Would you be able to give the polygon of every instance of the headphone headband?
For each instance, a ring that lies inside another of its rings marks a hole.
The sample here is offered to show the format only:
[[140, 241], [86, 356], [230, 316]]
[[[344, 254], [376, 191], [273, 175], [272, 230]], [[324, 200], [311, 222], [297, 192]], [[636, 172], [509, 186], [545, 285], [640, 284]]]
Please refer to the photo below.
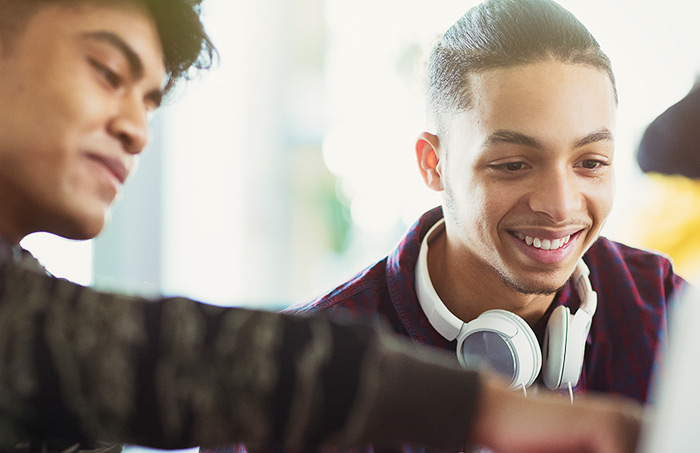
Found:
[[577, 313], [582, 310], [592, 317], [594, 315], [597, 308], [597, 293], [592, 288], [589, 277], [590, 271], [582, 258], [578, 262], [573, 274], [572, 279], [575, 287], [580, 299], [580, 304]]
[[421, 245], [416, 269], [415, 284], [418, 301], [431, 324], [444, 338], [451, 341], [456, 339], [461, 329], [464, 322], [452, 313], [441, 300], [434, 288], [429, 273], [427, 260], [428, 252], [428, 244], [431, 236], [440, 228], [444, 228], [444, 217], [434, 224], [427, 233]]

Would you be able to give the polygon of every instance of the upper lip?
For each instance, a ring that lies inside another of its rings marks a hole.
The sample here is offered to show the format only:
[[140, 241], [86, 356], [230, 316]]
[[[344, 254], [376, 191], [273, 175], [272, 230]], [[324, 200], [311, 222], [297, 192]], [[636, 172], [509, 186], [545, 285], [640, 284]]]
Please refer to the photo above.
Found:
[[90, 154], [90, 158], [91, 157], [97, 160], [105, 166], [115, 175], [119, 182], [123, 185], [128, 177], [130, 171], [127, 166], [127, 165], [123, 160], [116, 157], [109, 156], [101, 154]]

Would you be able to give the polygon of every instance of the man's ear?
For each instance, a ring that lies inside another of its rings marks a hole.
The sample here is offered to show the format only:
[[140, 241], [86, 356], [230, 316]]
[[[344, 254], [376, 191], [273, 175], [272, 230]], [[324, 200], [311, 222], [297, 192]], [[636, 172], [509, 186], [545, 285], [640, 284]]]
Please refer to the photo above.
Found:
[[420, 171], [426, 185], [430, 188], [436, 191], [441, 191], [444, 189], [442, 181], [440, 156], [439, 151], [439, 140], [436, 135], [426, 132], [422, 132], [417, 139], [415, 147], [416, 155]]

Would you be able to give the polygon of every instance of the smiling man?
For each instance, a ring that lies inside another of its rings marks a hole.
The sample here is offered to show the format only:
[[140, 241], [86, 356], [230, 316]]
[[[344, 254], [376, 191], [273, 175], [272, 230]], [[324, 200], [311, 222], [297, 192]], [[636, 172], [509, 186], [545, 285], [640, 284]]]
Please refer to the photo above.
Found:
[[432, 282], [447, 307], [462, 320], [469, 321], [490, 308], [503, 308], [517, 313], [532, 325], [538, 322], [552, 302], [553, 296], [569, 279], [579, 259], [596, 239], [612, 207], [614, 184], [612, 167], [615, 112], [614, 87], [606, 72], [581, 64], [564, 63], [544, 56], [543, 61], [507, 68], [493, 69], [469, 76], [471, 106], [467, 110], [455, 112], [446, 122], [443, 134], [422, 133], [417, 144], [418, 159], [423, 177], [430, 188], [444, 193], [445, 232], [433, 234], [428, 261]]
[[[81, 239], [94, 237], [104, 226], [113, 202], [134, 166], [137, 156], [145, 146], [147, 137], [147, 114], [159, 106], [166, 79], [163, 52], [154, 19], [140, 10], [144, 8], [133, 2], [106, 10], [88, 3], [47, 5], [43, 2], [27, 2], [35, 5], [22, 5], [17, 16], [4, 7], [4, 22], [21, 20], [20, 14], [32, 16], [19, 30], [4, 26], [0, 60], [0, 97], [3, 107], [0, 111], [0, 150], [2, 162], [0, 169], [0, 230], [7, 239], [17, 242], [30, 232], [50, 231], [68, 238]], [[21, 33], [21, 39], [15, 39], [11, 32]]]
[[427, 212], [413, 225], [393, 253], [319, 299], [297, 309], [303, 312], [343, 313], [384, 322], [413, 341], [456, 352], [460, 363], [471, 368], [487, 366], [500, 372], [516, 387], [544, 384], [551, 389], [571, 393], [590, 391], [623, 394], [645, 403], [654, 360], [667, 333], [666, 311], [684, 284], [666, 258], [622, 245], [599, 236], [613, 205], [617, 94], [610, 62], [588, 30], [568, 11], [550, 0], [489, 0], [472, 8], [444, 34], [430, 54], [427, 71], [427, 101], [430, 130], [419, 135], [415, 149], [420, 172], [428, 188], [442, 193], [442, 206]]

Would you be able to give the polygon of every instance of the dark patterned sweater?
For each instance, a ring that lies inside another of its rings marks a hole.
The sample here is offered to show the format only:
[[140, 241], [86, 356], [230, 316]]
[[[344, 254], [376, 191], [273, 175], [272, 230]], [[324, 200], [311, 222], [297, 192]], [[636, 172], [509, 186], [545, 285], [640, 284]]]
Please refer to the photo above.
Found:
[[123, 443], [165, 449], [244, 442], [250, 445], [275, 445], [301, 448], [314, 445], [352, 446], [367, 442], [415, 442], [440, 448], [461, 445], [468, 441], [479, 392], [479, 377], [454, 365], [453, 359], [409, 343], [370, 327], [321, 317], [211, 306], [184, 298], [150, 299], [100, 292], [48, 275], [29, 253], [0, 240], [0, 451], [31, 452], [101, 449], [118, 451]]

